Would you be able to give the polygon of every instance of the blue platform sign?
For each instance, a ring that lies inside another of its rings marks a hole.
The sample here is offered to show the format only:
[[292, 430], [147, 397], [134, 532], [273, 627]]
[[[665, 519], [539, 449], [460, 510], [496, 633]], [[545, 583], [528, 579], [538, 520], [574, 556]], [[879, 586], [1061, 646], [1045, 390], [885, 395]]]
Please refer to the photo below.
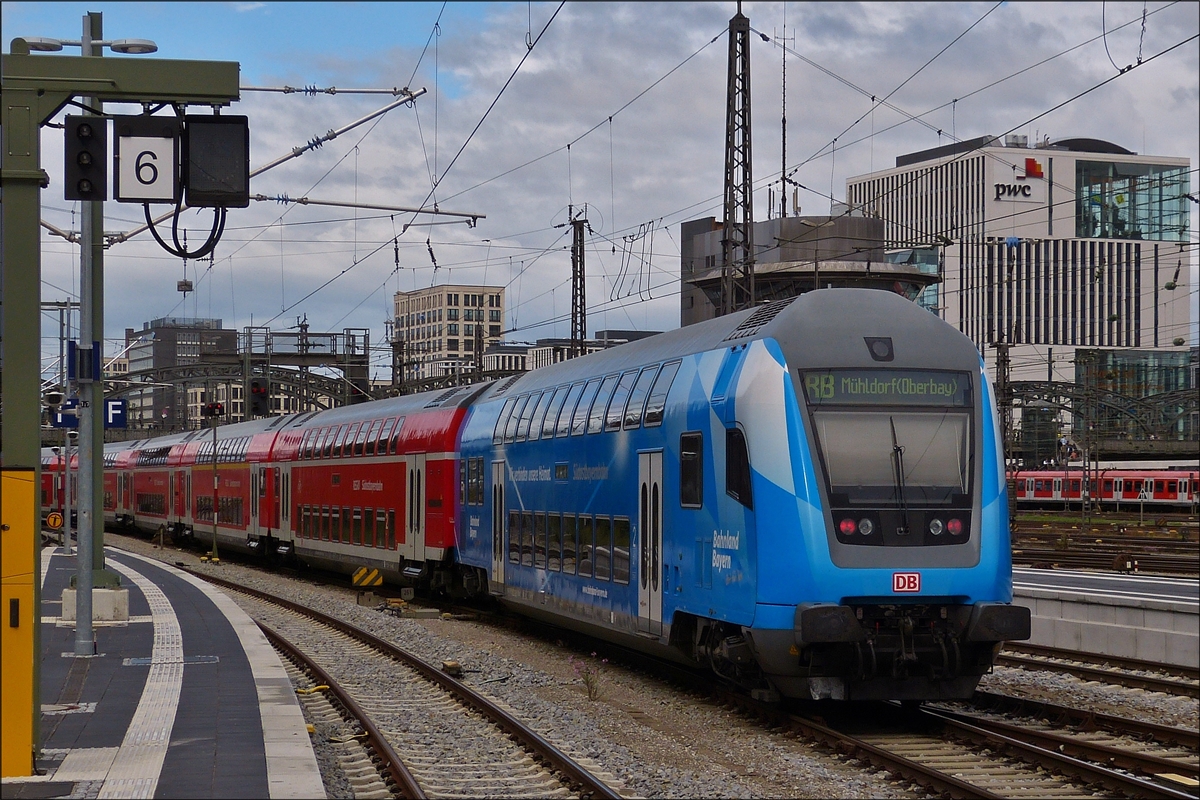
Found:
[[[104, 428], [127, 428], [127, 401], [123, 399], [107, 399], [105, 403]], [[51, 418], [51, 427], [75, 429], [79, 428], [78, 417], [74, 412], [78, 406], [78, 401], [75, 397], [63, 402], [59, 409]]]
[[56, 413], [51, 418], [51, 426], [57, 428], [71, 428], [73, 429], [78, 427], [78, 417], [73, 413], [78, 404], [78, 400], [74, 398], [64, 400]]
[[109, 399], [105, 401], [105, 411], [104, 428], [119, 428], [123, 429], [127, 427], [127, 401], [123, 399]]

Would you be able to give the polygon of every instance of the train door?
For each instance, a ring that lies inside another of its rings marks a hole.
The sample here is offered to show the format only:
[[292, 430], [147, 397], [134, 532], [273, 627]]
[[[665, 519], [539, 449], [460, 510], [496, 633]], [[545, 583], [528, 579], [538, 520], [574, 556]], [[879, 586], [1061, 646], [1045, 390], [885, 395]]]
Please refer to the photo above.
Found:
[[250, 485], [249, 490], [250, 495], [249, 500], [249, 523], [247, 527], [247, 535], [255, 535], [258, 531], [258, 514], [260, 475], [257, 469], [252, 466], [249, 470]]
[[174, 497], [173, 502], [173, 515], [176, 522], [181, 521], [186, 512], [185, 493], [185, 478], [183, 472], [177, 470], [172, 472], [172, 485]]
[[1053, 495], [1054, 499], [1062, 499], [1063, 495], [1062, 492], [1062, 480], [1057, 478], [1053, 480]]
[[637, 535], [638, 545], [639, 631], [657, 636], [662, 635], [662, 605], [663, 585], [662, 544], [662, 451], [639, 453], [639, 479], [638, 483], [639, 529]]
[[425, 454], [412, 454], [407, 457], [406, 464], [406, 504], [407, 508], [405, 545], [401, 552], [408, 558], [423, 561], [425, 554], [425, 532], [426, 518], [424, 496], [425, 498], [426, 458]]
[[506, 524], [507, 518], [505, 503], [505, 461], [492, 462], [491, 483], [491, 524], [492, 546], [492, 568], [489, 588], [492, 593], [504, 594], [504, 568], [507, 549]]

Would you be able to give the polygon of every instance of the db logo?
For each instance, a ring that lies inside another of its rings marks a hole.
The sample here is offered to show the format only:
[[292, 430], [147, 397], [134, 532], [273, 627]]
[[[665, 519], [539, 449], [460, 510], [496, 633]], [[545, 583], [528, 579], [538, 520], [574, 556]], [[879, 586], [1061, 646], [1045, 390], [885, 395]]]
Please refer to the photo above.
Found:
[[893, 574], [893, 592], [902, 593], [914, 593], [920, 591], [920, 573], [906, 573], [898, 572]]

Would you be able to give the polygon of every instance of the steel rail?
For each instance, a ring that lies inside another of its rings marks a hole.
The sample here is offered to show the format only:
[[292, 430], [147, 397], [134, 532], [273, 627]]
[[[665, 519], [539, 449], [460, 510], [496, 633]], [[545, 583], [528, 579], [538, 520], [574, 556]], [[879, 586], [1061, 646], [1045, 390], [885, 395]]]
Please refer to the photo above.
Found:
[[1084, 730], [1100, 730], [1108, 732], [1150, 738], [1159, 743], [1169, 743], [1195, 750], [1200, 749], [1200, 731], [1164, 725], [1082, 709], [1063, 706], [1037, 699], [990, 692], [977, 689], [970, 703], [976, 708], [1020, 715], [1044, 718], [1055, 724], [1069, 724]]
[[[1114, 571], [1113, 564], [1116, 553], [1096, 553], [1074, 552], [1051, 549], [1014, 547], [1012, 553], [1013, 563], [1021, 565], [1048, 564], [1056, 564], [1066, 568], [1091, 568]], [[1200, 573], [1200, 559], [1194, 556], [1183, 556], [1175, 557], [1160, 554], [1124, 553], [1137, 561], [1140, 572], [1158, 572], [1171, 574], [1192, 575]]]
[[[955, 718], [952, 713], [926, 708], [921, 711], [922, 715], [938, 720], [953, 733], [973, 742], [1007, 753], [1029, 763], [1033, 763], [1092, 785], [1099, 785], [1127, 796], [1141, 798], [1164, 798], [1170, 800], [1196, 800], [1194, 795], [1106, 768], [1023, 740], [1010, 735], [983, 728], [975, 721], [968, 723]], [[1025, 738], [1029, 731], [1019, 730], [1018, 735]]]
[[1174, 772], [1195, 780], [1200, 780], [1200, 767], [1177, 759], [1126, 750], [1110, 745], [1086, 741], [1066, 734], [1030, 729], [1006, 722], [950, 710], [940, 709], [929, 709], [944, 717], [948, 717], [1007, 736], [1015, 738], [1058, 752], [1103, 764], [1111, 764], [1124, 769], [1137, 771], [1153, 777], [1164, 772]]
[[402, 796], [411, 800], [423, 800], [426, 796], [415, 778], [367, 713], [347, 691], [326, 671], [304, 652], [282, 636], [261, 622], [255, 622], [274, 647], [281, 650], [291, 659], [316, 678], [318, 683], [327, 685], [337, 701], [362, 727], [369, 745], [383, 761], [380, 771], [389, 775], [394, 785], [400, 789]]
[[1173, 695], [1200, 698], [1200, 685], [1169, 679], [1135, 675], [1131, 673], [1088, 666], [1084, 664], [1075, 664], [1052, 662], [1041, 658], [1007, 654], [1003, 652], [996, 657], [995, 663], [1004, 666], [1044, 670], [1069, 674], [1082, 679]]
[[932, 793], [962, 800], [978, 799], [985, 800], [1004, 797], [979, 786], [836, 730], [822, 723], [752, 699], [743, 694], [708, 683], [707, 690], [721, 701], [778, 726], [785, 728], [852, 758], [868, 763], [921, 786]]
[[1171, 665], [1127, 657], [1088, 653], [1021, 642], [1005, 643], [1003, 650], [1046, 658], [1057, 658], [1117, 666], [1125, 669], [1138, 670], [1161, 673], [1178, 678], [1200, 681], [1200, 668], [1177, 665]]
[[339, 631], [408, 666], [455, 697], [466, 706], [478, 712], [518, 742], [521, 746], [543, 758], [551, 767], [592, 797], [610, 800], [622, 800], [621, 795], [576, 762], [552, 743], [520, 722], [482, 694], [405, 650], [348, 622], [274, 595], [197, 571], [185, 570], [201, 579], [282, 607]]

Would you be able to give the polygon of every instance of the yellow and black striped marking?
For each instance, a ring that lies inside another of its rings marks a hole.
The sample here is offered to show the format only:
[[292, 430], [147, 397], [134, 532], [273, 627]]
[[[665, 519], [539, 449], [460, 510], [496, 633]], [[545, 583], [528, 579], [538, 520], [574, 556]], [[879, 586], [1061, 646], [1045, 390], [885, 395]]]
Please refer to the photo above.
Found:
[[373, 569], [365, 567], [360, 567], [352, 574], [352, 584], [355, 586], [378, 586], [382, 585], [382, 577], [378, 569]]

